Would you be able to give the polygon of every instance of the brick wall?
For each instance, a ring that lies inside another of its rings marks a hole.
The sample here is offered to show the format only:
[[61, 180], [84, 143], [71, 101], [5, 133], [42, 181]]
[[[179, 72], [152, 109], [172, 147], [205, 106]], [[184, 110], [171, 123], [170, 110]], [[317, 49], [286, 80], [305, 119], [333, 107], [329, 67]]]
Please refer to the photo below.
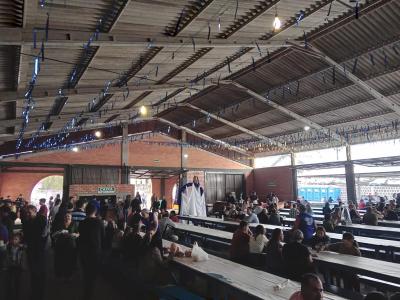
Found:
[[[247, 192], [256, 191], [259, 197], [265, 198], [266, 194], [270, 192], [275, 192], [281, 200], [287, 201], [294, 200], [293, 186], [292, 177], [292, 171], [290, 167], [274, 167], [272, 168], [267, 168], [255, 169], [252, 171], [253, 175], [253, 179], [249, 178], [250, 180], [249, 185], [245, 184], [251, 189]], [[253, 181], [252, 188], [250, 184], [252, 179]]]
[[30, 173], [27, 170], [26, 173], [0, 173], [0, 196], [5, 197], [9, 195], [11, 199], [15, 199], [21, 193], [26, 200], [30, 201], [32, 191], [36, 184], [41, 180], [46, 177], [54, 175], [63, 175], [63, 173], [58, 174], [50, 173]]
[[82, 196], [85, 195], [89, 196], [94, 195], [102, 195], [106, 196], [108, 194], [99, 194], [98, 192], [98, 188], [101, 187], [114, 187], [116, 192], [117, 196], [124, 198], [126, 195], [131, 194], [129, 195], [134, 195], [135, 190], [134, 185], [126, 184], [114, 184], [110, 185], [104, 184], [83, 184], [81, 185], [70, 185], [69, 192], [71, 197], [72, 196], [73, 196], [77, 198], [78, 195]]

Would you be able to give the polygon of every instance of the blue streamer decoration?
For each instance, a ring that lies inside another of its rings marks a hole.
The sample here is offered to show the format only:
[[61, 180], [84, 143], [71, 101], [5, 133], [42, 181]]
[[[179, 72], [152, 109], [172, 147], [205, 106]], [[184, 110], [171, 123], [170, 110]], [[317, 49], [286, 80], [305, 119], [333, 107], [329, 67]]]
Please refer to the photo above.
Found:
[[296, 21], [296, 25], [298, 28], [299, 24], [304, 17], [305, 16], [305, 12], [303, 10], [299, 10], [301, 11], [297, 14]]
[[174, 35], [175, 37], [178, 33], [180, 24], [182, 20], [184, 12], [184, 9], [182, 9], [181, 13], [178, 19], [175, 29]]
[[196, 51], [196, 47], [194, 38], [192, 37], [191, 41], [192, 40], [193, 49], [194, 53]]
[[259, 53], [260, 57], [262, 57], [262, 53], [260, 48], [257, 42], [255, 42], [257, 48]]
[[36, 29], [33, 29], [33, 48], [36, 49], [37, 47], [37, 33]]
[[400, 55], [399, 51], [397, 49], [396, 45], [393, 45], [392, 48], [396, 55]]
[[41, 53], [41, 57], [42, 63], [45, 59], [45, 52], [44, 54], [45, 50], [44, 45], [44, 41], [42, 41], [40, 55]]
[[373, 54], [369, 54], [371, 64], [374, 66], [375, 66], [375, 63]]
[[382, 50], [384, 57], [384, 64], [386, 70], [388, 67], [388, 55], [387, 57], [386, 53], [384, 49]]
[[46, 42], [48, 41], [49, 33], [49, 13], [47, 13], [46, 25], [45, 30], [45, 38]]
[[308, 44], [307, 37], [305, 31], [303, 31], [304, 43], [304, 48], [307, 49], [308, 49]]
[[359, 1], [358, 0], [356, 1], [355, 10], [355, 18], [358, 19], [359, 17]]
[[239, 0], [236, 0], [236, 5], [234, 17], [234, 21], [235, 19], [236, 21], [237, 15], [239, 4]]
[[329, 17], [331, 12], [332, 6], [334, 0], [332, 0], [330, 3], [328, 10], [327, 17]]
[[355, 74], [356, 72], [356, 70], [358, 62], [358, 58], [355, 58], [352, 70], [352, 73]]

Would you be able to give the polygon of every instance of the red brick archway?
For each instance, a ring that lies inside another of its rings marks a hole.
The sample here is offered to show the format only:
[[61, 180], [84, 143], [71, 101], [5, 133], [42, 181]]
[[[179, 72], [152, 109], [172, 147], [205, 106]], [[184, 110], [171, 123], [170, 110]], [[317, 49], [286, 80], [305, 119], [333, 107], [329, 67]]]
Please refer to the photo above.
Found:
[[63, 171], [48, 170], [46, 169], [36, 170], [24, 168], [25, 169], [19, 169], [9, 170], [6, 172], [0, 174], [0, 195], [4, 197], [9, 196], [14, 200], [20, 193], [28, 201], [30, 201], [32, 191], [36, 184], [43, 179], [49, 176], [55, 175], [59, 175], [63, 176]]

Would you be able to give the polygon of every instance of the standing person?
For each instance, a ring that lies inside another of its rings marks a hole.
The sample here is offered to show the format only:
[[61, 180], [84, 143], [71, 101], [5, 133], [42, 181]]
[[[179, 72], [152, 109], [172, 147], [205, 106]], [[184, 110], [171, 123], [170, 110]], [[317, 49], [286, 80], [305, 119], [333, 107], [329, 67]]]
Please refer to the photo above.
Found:
[[167, 199], [166, 201], [165, 196], [163, 196], [160, 200], [160, 209], [163, 213], [164, 212], [167, 210]]
[[84, 283], [84, 299], [87, 300], [92, 298], [94, 287], [100, 266], [102, 253], [102, 245], [105, 235], [103, 222], [96, 217], [96, 206], [90, 202], [86, 207], [86, 219], [79, 224], [79, 233], [78, 248], [82, 267]]
[[287, 274], [289, 278], [295, 280], [300, 281], [302, 275], [310, 272], [314, 272], [313, 262], [312, 257], [310, 251], [306, 246], [302, 244], [304, 237], [302, 231], [297, 229], [293, 231], [292, 241], [284, 245], [282, 251], [285, 266]]
[[46, 205], [46, 200], [45, 198], [41, 198], [40, 200], [39, 198], [39, 202], [40, 208], [38, 212], [38, 214], [43, 215], [47, 220], [48, 214], [48, 209]]
[[54, 263], [55, 273], [56, 277], [59, 277], [65, 279], [70, 279], [76, 267], [76, 261], [77, 257], [76, 248], [76, 244], [75, 240], [77, 236], [76, 232], [73, 225], [71, 213], [67, 213], [64, 217], [64, 221], [62, 227], [56, 229], [52, 236], [54, 240]]
[[314, 219], [310, 214], [306, 212], [306, 208], [304, 205], [300, 205], [299, 209], [300, 211], [299, 215], [296, 218], [296, 220], [293, 228], [294, 230], [299, 229], [303, 234], [305, 242], [308, 242], [312, 237], [315, 232], [316, 228], [316, 225]]
[[77, 229], [79, 228], [79, 224], [86, 218], [86, 214], [83, 208], [84, 204], [84, 201], [80, 199], [75, 203], [75, 208], [71, 214], [73, 226]]
[[51, 212], [52, 207], [53, 209], [54, 204], [54, 200], [53, 196], [50, 196], [49, 201], [49, 209]]
[[49, 221], [52, 222], [54, 221], [55, 217], [57, 214], [61, 204], [61, 200], [60, 198], [56, 198], [54, 204], [54, 205], [50, 211], [49, 217]]
[[239, 263], [242, 263], [247, 261], [249, 252], [249, 243], [250, 239], [252, 236], [252, 234], [246, 221], [241, 221], [238, 228], [233, 235], [230, 248], [230, 255], [232, 260]]
[[24, 239], [27, 246], [27, 254], [31, 283], [31, 300], [42, 300], [44, 297], [44, 293], [46, 269], [45, 251], [46, 239], [46, 220], [44, 216], [37, 214], [37, 210], [36, 207], [32, 205], [28, 205], [26, 219], [23, 223], [23, 229]]
[[141, 206], [142, 202], [141, 197], [139, 193], [140, 192], [137, 192], [135, 198], [132, 200], [131, 205], [132, 209], [132, 213], [139, 212], [141, 211]]
[[158, 198], [156, 194], [154, 192], [151, 198], [151, 211], [156, 212], [160, 209], [160, 201], [159, 203]]
[[6, 299], [19, 300], [20, 285], [21, 279], [21, 274], [23, 270], [23, 253], [24, 255], [23, 247], [21, 243], [21, 237], [19, 233], [11, 235], [10, 241], [7, 247], [6, 254], [5, 266], [6, 272], [5, 291]]

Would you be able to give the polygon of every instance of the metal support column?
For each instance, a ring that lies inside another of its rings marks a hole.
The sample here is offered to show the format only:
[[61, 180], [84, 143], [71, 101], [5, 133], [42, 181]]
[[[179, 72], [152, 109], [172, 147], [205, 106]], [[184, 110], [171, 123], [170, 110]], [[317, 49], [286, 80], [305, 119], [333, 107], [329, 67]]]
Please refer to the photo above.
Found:
[[69, 189], [71, 182], [71, 166], [67, 165], [69, 166], [64, 167], [63, 184], [63, 193], [62, 197], [63, 201], [65, 201], [69, 199]]
[[122, 131], [121, 150], [121, 166], [128, 166], [129, 164], [129, 144], [127, 138], [128, 140], [128, 124], [126, 123], [122, 123]]
[[293, 152], [290, 153], [291, 160], [291, 164], [292, 182], [292, 191], [293, 199], [290, 200], [294, 201], [297, 200], [298, 196], [298, 192], [297, 177], [297, 170], [295, 167], [295, 156]]
[[347, 160], [345, 164], [345, 168], [346, 186], [348, 203], [356, 203], [356, 196], [355, 181], [354, 166], [351, 160], [351, 154], [350, 147], [348, 144], [346, 147], [346, 156]]

